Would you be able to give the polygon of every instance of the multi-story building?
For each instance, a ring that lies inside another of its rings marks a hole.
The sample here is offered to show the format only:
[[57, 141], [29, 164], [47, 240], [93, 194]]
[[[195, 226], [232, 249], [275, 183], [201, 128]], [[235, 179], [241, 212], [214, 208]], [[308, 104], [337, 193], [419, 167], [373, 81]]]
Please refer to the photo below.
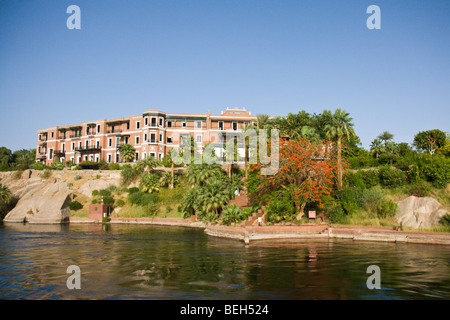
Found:
[[56, 160], [63, 162], [70, 161], [77, 164], [83, 161], [97, 161], [104, 160], [109, 163], [118, 163], [124, 161], [120, 156], [120, 148], [125, 144], [131, 144], [136, 150], [135, 162], [150, 156], [161, 159], [173, 148], [178, 148], [183, 138], [188, 134], [192, 137], [200, 151], [207, 144], [213, 144], [216, 155], [221, 155], [225, 141], [224, 137], [240, 133], [246, 125], [255, 124], [258, 119], [244, 109], [233, 108], [225, 111], [218, 115], [211, 115], [208, 110], [206, 114], [170, 113], [154, 110], [146, 111], [140, 115], [114, 119], [87, 122], [66, 126], [57, 126], [39, 130], [37, 137], [36, 160], [49, 165]]

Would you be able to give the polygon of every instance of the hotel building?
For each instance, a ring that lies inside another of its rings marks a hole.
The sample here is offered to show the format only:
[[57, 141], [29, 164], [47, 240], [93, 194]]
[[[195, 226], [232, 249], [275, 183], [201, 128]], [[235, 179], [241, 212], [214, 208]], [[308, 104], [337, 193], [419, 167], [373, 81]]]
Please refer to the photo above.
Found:
[[[126, 144], [132, 145], [136, 151], [135, 162], [150, 156], [161, 159], [173, 148], [179, 148], [183, 137], [190, 135], [194, 140], [200, 153], [205, 144], [213, 144], [216, 156], [222, 156], [223, 148], [227, 136], [241, 133], [246, 125], [256, 124], [257, 119], [244, 109], [233, 108], [222, 112], [218, 115], [211, 115], [208, 110], [206, 114], [170, 113], [154, 110], [146, 111], [140, 115], [114, 119], [93, 121], [65, 126], [57, 126], [39, 130], [37, 136], [36, 160], [51, 166], [53, 161], [58, 160], [64, 163], [70, 161], [77, 164], [83, 161], [91, 161], [98, 162], [103, 159], [108, 163], [119, 163], [124, 161], [120, 156], [120, 148]], [[239, 158], [243, 158], [243, 150], [238, 149]]]

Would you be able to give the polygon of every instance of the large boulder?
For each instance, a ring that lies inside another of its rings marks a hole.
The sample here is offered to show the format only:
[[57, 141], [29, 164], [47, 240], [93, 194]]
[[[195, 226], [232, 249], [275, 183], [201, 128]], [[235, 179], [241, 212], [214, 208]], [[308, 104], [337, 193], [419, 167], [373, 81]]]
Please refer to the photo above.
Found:
[[26, 222], [40, 224], [48, 224], [69, 222], [70, 214], [70, 210], [67, 205], [71, 202], [72, 191], [68, 189], [66, 182], [47, 183], [43, 183], [27, 188], [14, 209], [10, 211], [4, 219], [4, 222]]
[[431, 227], [439, 225], [439, 222], [444, 215], [448, 213], [436, 199], [428, 197], [419, 197], [411, 196], [399, 202], [398, 203], [397, 221], [403, 225], [415, 228], [424, 227]]

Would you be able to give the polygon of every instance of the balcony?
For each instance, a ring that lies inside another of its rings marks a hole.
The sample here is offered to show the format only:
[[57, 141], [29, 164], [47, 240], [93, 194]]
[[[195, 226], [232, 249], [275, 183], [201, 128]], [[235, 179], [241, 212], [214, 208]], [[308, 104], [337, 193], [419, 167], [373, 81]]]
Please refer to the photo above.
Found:
[[81, 135], [70, 135], [70, 137], [69, 135], [70, 139], [80, 139], [81, 137]]
[[59, 157], [64, 157], [65, 155], [65, 151], [63, 150], [54, 150], [53, 152], [54, 156]]
[[88, 146], [80, 147], [75, 148], [75, 152], [82, 153], [96, 153], [101, 152], [102, 147], [93, 145], [89, 146], [88, 144]]
[[107, 134], [110, 134], [121, 133], [124, 131], [121, 129], [113, 129], [111, 130], [107, 130]]

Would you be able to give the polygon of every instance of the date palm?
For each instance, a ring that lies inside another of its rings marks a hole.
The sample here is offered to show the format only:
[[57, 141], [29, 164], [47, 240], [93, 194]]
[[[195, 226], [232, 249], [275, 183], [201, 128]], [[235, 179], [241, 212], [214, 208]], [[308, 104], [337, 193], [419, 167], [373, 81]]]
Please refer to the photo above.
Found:
[[324, 127], [326, 134], [327, 138], [331, 139], [336, 141], [337, 151], [338, 177], [338, 189], [342, 189], [342, 155], [341, 157], [342, 149], [342, 139], [345, 138], [349, 139], [351, 137], [356, 135], [353, 128], [353, 124], [351, 121], [353, 120], [346, 111], [340, 109], [336, 109], [335, 112], [330, 120], [330, 124], [328, 124]]
[[384, 141], [385, 148], [386, 146], [387, 148], [387, 143], [388, 141], [393, 139], [394, 135], [391, 133], [387, 131], [385, 131], [379, 135], [378, 136], [377, 138]]
[[377, 159], [381, 153], [385, 151], [385, 147], [383, 146], [382, 141], [378, 138], [377, 138], [373, 140], [371, 144], [370, 149], [376, 156]]
[[224, 185], [222, 180], [214, 177], [209, 180], [199, 191], [198, 197], [201, 204], [204, 212], [213, 212], [219, 214], [226, 205], [230, 199], [228, 191], [226, 185]]
[[136, 152], [136, 151], [134, 147], [129, 144], [124, 144], [120, 149], [120, 156], [127, 162], [131, 162], [134, 158], [135, 160]]

